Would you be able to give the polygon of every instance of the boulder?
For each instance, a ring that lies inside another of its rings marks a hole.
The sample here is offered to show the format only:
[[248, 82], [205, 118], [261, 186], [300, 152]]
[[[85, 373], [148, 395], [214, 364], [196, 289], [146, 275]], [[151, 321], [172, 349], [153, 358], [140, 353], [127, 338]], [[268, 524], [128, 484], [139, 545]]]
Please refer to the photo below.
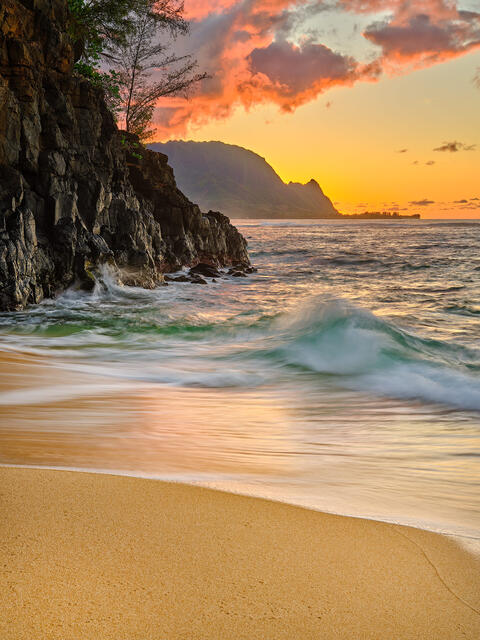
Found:
[[203, 263], [200, 263], [190, 269], [190, 274], [198, 274], [205, 277], [209, 277], [213, 278], [222, 276], [217, 268], [211, 265]]

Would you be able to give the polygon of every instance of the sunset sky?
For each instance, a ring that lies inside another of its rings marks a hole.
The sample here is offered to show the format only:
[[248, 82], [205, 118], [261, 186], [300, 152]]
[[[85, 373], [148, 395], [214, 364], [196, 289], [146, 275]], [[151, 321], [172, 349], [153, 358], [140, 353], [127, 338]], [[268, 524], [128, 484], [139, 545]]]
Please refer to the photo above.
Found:
[[157, 110], [158, 139], [177, 138], [200, 140], [219, 140], [249, 148], [265, 157], [285, 181], [308, 181], [313, 176], [342, 213], [381, 209], [421, 213], [423, 217], [480, 217], [480, 0], [313, 0], [185, 0], [186, 15], [191, 21], [191, 35], [176, 46], [197, 56], [200, 68], [212, 74], [189, 101], [172, 98]]

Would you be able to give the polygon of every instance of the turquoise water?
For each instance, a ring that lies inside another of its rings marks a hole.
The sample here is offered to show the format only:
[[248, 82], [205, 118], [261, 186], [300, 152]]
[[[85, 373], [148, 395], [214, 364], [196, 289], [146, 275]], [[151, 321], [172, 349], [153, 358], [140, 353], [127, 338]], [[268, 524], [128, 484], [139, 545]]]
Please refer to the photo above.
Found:
[[[403, 221], [385, 222], [236, 221], [249, 243], [251, 258], [259, 272], [245, 279], [227, 277], [209, 285], [177, 284], [151, 291], [117, 286], [112, 274], [105, 273], [92, 295], [73, 291], [20, 313], [0, 315], [0, 337], [4, 350], [28, 352], [40, 373], [30, 377], [14, 371], [18, 380], [0, 393], [4, 450], [0, 450], [0, 462], [110, 470], [193, 482], [304, 504], [324, 510], [389, 520], [475, 537], [480, 534], [480, 225], [476, 222]], [[16, 433], [23, 450], [12, 454]]]

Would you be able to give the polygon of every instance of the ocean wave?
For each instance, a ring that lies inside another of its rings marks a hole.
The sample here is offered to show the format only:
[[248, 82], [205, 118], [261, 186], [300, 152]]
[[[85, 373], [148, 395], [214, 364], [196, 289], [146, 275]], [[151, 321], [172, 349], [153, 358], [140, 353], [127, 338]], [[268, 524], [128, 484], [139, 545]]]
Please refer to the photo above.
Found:
[[[203, 305], [192, 311], [192, 305], [182, 288], [170, 287], [151, 291], [121, 286], [106, 271], [91, 294], [70, 291], [57, 300], [46, 302], [18, 316], [9, 315], [5, 322], [14, 322], [4, 340], [12, 344], [53, 350], [81, 367], [100, 367], [102, 375], [139, 381], [178, 386], [232, 387], [245, 388], [255, 386], [283, 384], [302, 385], [306, 374], [319, 389], [335, 387], [377, 395], [442, 404], [465, 410], [480, 410], [480, 350], [453, 341], [437, 340], [419, 335], [344, 300], [318, 296], [280, 313], [267, 306], [261, 311], [256, 304], [251, 313], [238, 313], [231, 303], [212, 314], [207, 307], [213, 300], [221, 306], [218, 295], [201, 290]], [[449, 308], [449, 313], [475, 313], [477, 308], [461, 309]]]
[[316, 300], [307, 306], [277, 320], [276, 325], [284, 341], [271, 352], [272, 357], [281, 359], [285, 365], [298, 367], [326, 376], [335, 377], [338, 384], [351, 389], [371, 392], [382, 395], [441, 403], [464, 409], [480, 410], [480, 376], [475, 373], [480, 368], [480, 354], [473, 350], [453, 344], [420, 337], [401, 329], [369, 312], [339, 300], [324, 301]]
[[480, 315], [480, 307], [467, 303], [463, 304], [459, 303], [457, 304], [453, 304], [445, 307], [445, 311], [449, 313], [455, 314], [475, 317]]

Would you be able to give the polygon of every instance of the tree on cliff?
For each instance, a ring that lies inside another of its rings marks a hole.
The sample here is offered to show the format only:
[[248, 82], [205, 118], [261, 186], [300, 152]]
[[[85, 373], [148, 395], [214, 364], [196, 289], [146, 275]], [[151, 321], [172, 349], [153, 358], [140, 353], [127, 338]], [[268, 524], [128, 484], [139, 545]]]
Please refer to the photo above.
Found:
[[108, 57], [108, 49], [114, 43], [125, 43], [133, 29], [135, 17], [148, 7], [158, 23], [164, 25], [185, 23], [182, 17], [183, 4], [177, 0], [115, 0], [67, 0], [71, 15], [70, 24], [70, 33], [74, 46], [75, 62], [80, 60], [86, 64], [97, 63], [101, 57]]
[[155, 132], [149, 129], [156, 103], [160, 97], [179, 95], [187, 97], [189, 90], [197, 83], [208, 76], [204, 73], [196, 73], [197, 63], [190, 55], [178, 56], [169, 52], [169, 44], [162, 37], [167, 30], [171, 38], [188, 31], [188, 26], [181, 16], [182, 5], [176, 7], [176, 13], [167, 20], [157, 18], [159, 14], [164, 15], [172, 3], [171, 0], [163, 0], [154, 4], [154, 10], [147, 4], [137, 10], [132, 20], [131, 29], [126, 41], [118, 40], [111, 43], [107, 56], [112, 65], [119, 81], [119, 112], [125, 128], [128, 132], [135, 133], [142, 139], [147, 139]]
[[[153, 115], [156, 101], [162, 96], [187, 95], [192, 86], [208, 76], [196, 72], [197, 62], [189, 55], [177, 56], [169, 52], [169, 40], [188, 32], [188, 25], [183, 16], [184, 7], [182, 0], [68, 0], [71, 16], [70, 30], [75, 52], [76, 70], [104, 89], [107, 101], [111, 109], [123, 119], [126, 130], [137, 135], [142, 139], [146, 139], [153, 133], [149, 128]], [[102, 59], [113, 67], [105, 72], [98, 68]]]

